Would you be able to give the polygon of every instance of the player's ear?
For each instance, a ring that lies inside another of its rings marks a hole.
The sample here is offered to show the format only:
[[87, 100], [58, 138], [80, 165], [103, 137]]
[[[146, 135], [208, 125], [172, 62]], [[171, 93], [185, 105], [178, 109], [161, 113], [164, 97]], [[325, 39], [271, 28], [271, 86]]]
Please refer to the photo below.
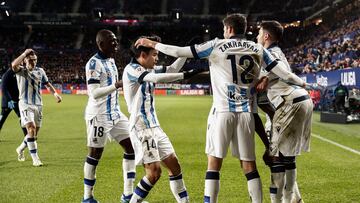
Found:
[[141, 51], [140, 56], [142, 58], [146, 58], [147, 57], [147, 53], [143, 51]]

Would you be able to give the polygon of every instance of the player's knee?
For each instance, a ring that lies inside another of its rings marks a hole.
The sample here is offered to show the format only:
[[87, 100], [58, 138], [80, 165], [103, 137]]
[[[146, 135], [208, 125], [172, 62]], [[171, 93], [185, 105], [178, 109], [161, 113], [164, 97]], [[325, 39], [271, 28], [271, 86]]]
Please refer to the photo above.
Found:
[[255, 161], [242, 161], [241, 163], [244, 173], [246, 174], [251, 172], [257, 170], [256, 163]]
[[133, 150], [132, 144], [130, 138], [127, 138], [125, 139], [119, 142], [121, 143], [118, 143], [122, 146], [125, 152], [125, 153], [130, 154], [134, 153], [134, 148]]
[[30, 124], [28, 125], [27, 126], [27, 130], [30, 137], [32, 137], [36, 136], [36, 131], [37, 133], [35, 125], [31, 124]]
[[162, 171], [160, 166], [154, 166], [150, 168], [148, 168], [147, 172], [147, 176], [150, 182], [153, 184], [155, 183], [160, 179]]
[[90, 147], [89, 149], [88, 156], [95, 159], [99, 160], [101, 158], [103, 150], [103, 148], [94, 148]]

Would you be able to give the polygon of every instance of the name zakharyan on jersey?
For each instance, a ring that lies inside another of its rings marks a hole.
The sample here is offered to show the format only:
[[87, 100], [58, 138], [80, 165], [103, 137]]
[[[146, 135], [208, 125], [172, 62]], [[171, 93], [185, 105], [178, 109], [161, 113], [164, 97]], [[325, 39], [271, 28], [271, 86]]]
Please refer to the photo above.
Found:
[[232, 48], [243, 47], [249, 49], [253, 50], [252, 51], [257, 53], [259, 50], [253, 45], [245, 41], [232, 41], [224, 44], [220, 47], [218, 48], [223, 52], [225, 52], [227, 49]]

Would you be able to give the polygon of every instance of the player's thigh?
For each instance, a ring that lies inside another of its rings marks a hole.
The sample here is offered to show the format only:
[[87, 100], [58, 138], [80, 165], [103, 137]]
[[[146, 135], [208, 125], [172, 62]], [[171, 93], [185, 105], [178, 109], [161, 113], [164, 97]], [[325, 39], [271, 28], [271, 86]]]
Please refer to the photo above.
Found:
[[90, 120], [86, 120], [87, 136], [87, 146], [89, 147], [98, 148], [102, 148], [106, 145], [107, 139], [109, 132], [112, 128], [112, 121], [106, 121], [98, 120], [95, 116], [94, 118]]
[[149, 129], [144, 129], [136, 132], [137, 139], [139, 140], [141, 144], [140, 144], [143, 156], [142, 155], [142, 160], [143, 164], [153, 163], [155, 162], [159, 162], [161, 161], [159, 152], [158, 147], [158, 139], [155, 133], [153, 128], [147, 128]]
[[170, 156], [171, 154], [175, 154], [175, 151], [172, 144], [171, 143], [169, 138], [166, 134], [160, 127], [155, 127], [154, 130], [155, 137], [157, 138], [157, 145], [159, 153], [160, 159], [161, 160], [163, 160]]
[[21, 104], [20, 106], [19, 104], [20, 113], [21, 123], [22, 127], [28, 126], [29, 124], [33, 123], [34, 126], [35, 124], [35, 109], [33, 108], [29, 105], [25, 104]]
[[214, 112], [214, 114], [210, 115], [207, 133], [206, 136], [206, 152], [207, 154], [218, 158], [222, 158], [226, 157], [227, 152], [229, 145], [230, 142], [234, 134], [234, 130], [235, 113], [229, 112]]
[[236, 127], [235, 134], [232, 138], [230, 146], [231, 146], [232, 155], [237, 158], [241, 160], [248, 161], [254, 161], [255, 159], [255, 142], [254, 138], [255, 126], [255, 121], [253, 115], [253, 113], [245, 112], [240, 112], [242, 113], [237, 113], [236, 121], [235, 123]]
[[114, 125], [110, 131], [109, 132], [109, 136], [113, 139], [118, 143], [122, 142], [121, 141], [126, 139], [129, 138], [129, 124], [128, 120], [124, 118], [121, 118], [114, 121]]
[[42, 106], [35, 106], [34, 109], [34, 120], [35, 124], [37, 127], [41, 127], [42, 125], [43, 113]]

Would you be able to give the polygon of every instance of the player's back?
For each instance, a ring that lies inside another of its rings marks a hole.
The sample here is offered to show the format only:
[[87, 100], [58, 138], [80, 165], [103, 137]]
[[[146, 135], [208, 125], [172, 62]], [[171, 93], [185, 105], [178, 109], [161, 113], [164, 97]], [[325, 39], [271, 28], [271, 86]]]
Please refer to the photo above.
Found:
[[[90, 58], [85, 67], [86, 75], [86, 79], [88, 87], [87, 89], [89, 90], [89, 85], [94, 84], [100, 85], [100, 88], [110, 86], [115, 84], [118, 79], [118, 72], [113, 58], [104, 58], [98, 53]], [[120, 117], [121, 115], [120, 107], [118, 103], [119, 94], [118, 91], [114, 91], [106, 96], [95, 99], [89, 93], [89, 97], [85, 112], [85, 119], [90, 121], [93, 117], [97, 116], [98, 119], [105, 120], [114, 120]]]
[[200, 59], [202, 56], [208, 54], [210, 65], [210, 72], [213, 91], [213, 99], [214, 105], [217, 111], [244, 112], [253, 112], [253, 103], [255, 99], [255, 95], [254, 86], [259, 74], [261, 65], [263, 62], [263, 48], [262, 46], [251, 41], [237, 38], [230, 39], [215, 39], [197, 47], [196, 48]]
[[[306, 94], [306, 90], [297, 86], [289, 84], [288, 82], [283, 80], [273, 73], [269, 72], [267, 75], [269, 79], [269, 82], [267, 91], [267, 95], [270, 101], [274, 106], [276, 109], [283, 101], [283, 96], [286, 96], [292, 94], [301, 95]], [[269, 51], [275, 59], [277, 59], [279, 63], [283, 63], [287, 69], [287, 70], [291, 72], [291, 69], [285, 56], [280, 47], [272, 45], [268, 49]], [[293, 91], [298, 90], [295, 92]]]

